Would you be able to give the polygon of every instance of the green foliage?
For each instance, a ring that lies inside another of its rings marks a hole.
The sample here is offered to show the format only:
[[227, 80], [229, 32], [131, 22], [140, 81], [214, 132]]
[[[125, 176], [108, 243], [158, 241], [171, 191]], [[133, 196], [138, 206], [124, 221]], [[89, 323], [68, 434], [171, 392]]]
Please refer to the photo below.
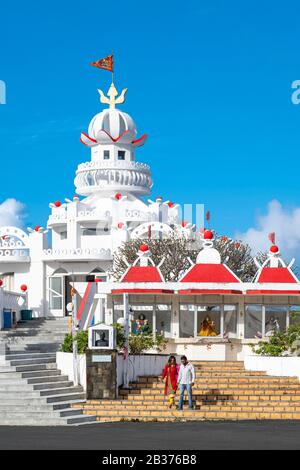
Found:
[[[149, 350], [155, 349], [160, 352], [166, 348], [167, 341], [163, 335], [157, 334], [155, 339], [151, 333], [139, 333], [137, 334], [129, 334], [129, 350], [130, 354], [137, 355], [141, 354]], [[113, 326], [116, 330], [117, 338], [117, 345], [118, 349], [122, 350], [125, 345], [125, 338], [123, 326], [117, 323], [114, 323]]]
[[[154, 349], [160, 352], [166, 348], [167, 341], [163, 335], [156, 335], [156, 338], [154, 339], [152, 334], [131, 334], [129, 337], [129, 348], [130, 354], [136, 355], [141, 354], [149, 350]], [[88, 347], [88, 331], [79, 331], [76, 336], [78, 347], [78, 354], [85, 354]], [[116, 330], [116, 336], [117, 346], [120, 350], [124, 348], [125, 343], [125, 339], [123, 327], [119, 323], [114, 323], [113, 326]], [[63, 342], [60, 348], [60, 351], [70, 353], [73, 351], [73, 344], [72, 333], [66, 334]]]
[[[81, 354], [85, 354], [86, 351], [88, 347], [88, 332], [86, 331], [78, 331], [75, 338], [76, 338], [78, 347], [78, 353]], [[60, 351], [69, 353], [73, 351], [73, 342], [72, 333], [67, 333], [69, 334], [66, 334], [63, 342], [60, 348]]]
[[152, 334], [131, 334], [129, 338], [129, 346], [130, 354], [137, 355], [141, 354], [149, 350], [154, 349], [158, 350], [160, 352], [166, 348], [167, 340], [161, 335], [156, 335], [155, 339]]
[[253, 346], [252, 349], [255, 354], [262, 356], [267, 356], [280, 357], [285, 353], [293, 355], [300, 355], [300, 325], [292, 325], [284, 332], [279, 332], [275, 333], [270, 337], [269, 341], [260, 341], [258, 346]]
[[113, 326], [115, 328], [116, 332], [116, 340], [117, 346], [120, 350], [121, 349], [124, 347], [125, 341], [125, 337], [123, 327], [118, 323], [113, 323], [112, 327]]

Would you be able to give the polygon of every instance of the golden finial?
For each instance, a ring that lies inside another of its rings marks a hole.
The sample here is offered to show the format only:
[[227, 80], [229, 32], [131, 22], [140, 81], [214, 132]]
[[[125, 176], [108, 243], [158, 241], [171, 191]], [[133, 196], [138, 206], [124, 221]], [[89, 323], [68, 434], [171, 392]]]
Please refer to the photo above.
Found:
[[127, 88], [123, 89], [121, 94], [119, 96], [119, 94], [113, 82], [112, 82], [106, 97], [104, 94], [102, 90], [98, 89], [98, 91], [100, 95], [100, 102], [104, 104], [109, 104], [110, 109], [114, 109], [117, 103], [118, 104], [123, 104], [125, 101], [125, 95], [127, 91]]

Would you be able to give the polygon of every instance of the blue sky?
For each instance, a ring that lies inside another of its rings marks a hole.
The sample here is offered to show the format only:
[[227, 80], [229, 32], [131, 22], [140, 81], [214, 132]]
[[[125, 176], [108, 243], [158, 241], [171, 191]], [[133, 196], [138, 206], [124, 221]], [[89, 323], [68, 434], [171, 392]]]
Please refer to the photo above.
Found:
[[11, 196], [27, 205], [28, 225], [46, 224], [50, 201], [72, 196], [74, 192], [73, 179], [78, 163], [89, 160], [89, 150], [79, 143], [80, 131], [86, 130], [90, 119], [101, 109], [96, 87], [107, 89], [110, 83], [110, 73], [89, 67], [89, 62], [106, 55], [113, 49], [115, 53], [117, 87], [129, 87], [126, 104], [122, 108], [134, 117], [140, 134], [147, 132], [150, 140], [138, 152], [138, 160], [151, 164], [155, 184], [153, 194], [181, 203], [205, 203], [212, 213], [212, 225], [221, 233], [232, 234], [257, 227], [256, 217], [268, 212], [267, 204], [275, 198], [282, 204], [282, 211], [292, 216], [292, 209], [300, 207], [299, 179], [300, 107], [291, 103], [291, 83], [300, 78], [299, 29], [300, 8], [296, 1], [279, 2], [263, 1], [163, 1], [142, 2], [134, 0], [107, 2], [90, 0], [86, 7], [80, 2], [59, 1], [46, 2], [9, 2], [1, 6], [0, 45], [1, 49], [0, 78], [7, 84], [7, 104], [0, 106], [0, 145], [1, 169], [0, 202]]

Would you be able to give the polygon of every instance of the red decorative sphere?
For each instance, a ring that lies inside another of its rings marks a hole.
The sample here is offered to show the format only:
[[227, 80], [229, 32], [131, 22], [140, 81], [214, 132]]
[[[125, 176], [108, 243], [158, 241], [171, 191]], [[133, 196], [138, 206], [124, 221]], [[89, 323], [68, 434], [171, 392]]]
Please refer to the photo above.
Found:
[[20, 291], [26, 292], [28, 289], [27, 285], [23, 284], [24, 285], [21, 285], [20, 289], [22, 290]]
[[120, 222], [119, 222], [117, 226], [119, 228], [117, 229], [122, 229], [124, 225], [124, 223]]
[[170, 201], [169, 203], [168, 201], [168, 204], [169, 208], [173, 208], [174, 207], [174, 203]]
[[115, 195], [115, 199], [118, 200], [120, 200], [122, 196], [120, 193], [116, 193]]
[[95, 277], [95, 282], [98, 282], [96, 283], [101, 282], [102, 282], [102, 278], [98, 277]]
[[228, 240], [228, 237], [226, 236], [222, 236], [221, 238], [221, 242], [222, 241], [224, 242]]
[[149, 246], [146, 244], [142, 244], [139, 249], [141, 252], [147, 252], [149, 250]]
[[41, 226], [36, 226], [34, 230], [37, 232], [39, 232], [41, 228]]
[[181, 226], [182, 224], [183, 229], [184, 228], [186, 227], [188, 223], [186, 221], [182, 221]]
[[61, 206], [61, 202], [59, 201], [57, 201], [54, 203], [55, 207], [59, 208]]
[[0, 287], [2, 287], [4, 283], [2, 279], [0, 279]]
[[270, 252], [274, 253], [278, 253], [279, 251], [279, 247], [275, 245], [272, 245], [270, 248]]
[[207, 240], [212, 240], [214, 237], [213, 232], [210, 230], [205, 230], [203, 236], [204, 239]]

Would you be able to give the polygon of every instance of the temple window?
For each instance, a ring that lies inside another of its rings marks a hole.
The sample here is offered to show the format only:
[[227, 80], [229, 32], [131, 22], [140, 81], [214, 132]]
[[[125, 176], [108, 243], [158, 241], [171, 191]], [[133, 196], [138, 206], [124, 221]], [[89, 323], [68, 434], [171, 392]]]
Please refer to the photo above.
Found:
[[[289, 320], [293, 317], [289, 314], [290, 308], [286, 305], [246, 305], [245, 316], [245, 338], [250, 339], [254, 338], [259, 339], [263, 337], [269, 337], [275, 332], [285, 331], [289, 324]], [[295, 308], [295, 319], [297, 316], [297, 311]], [[298, 313], [300, 310], [298, 306]]]
[[125, 151], [121, 150], [119, 150], [118, 153], [118, 160], [125, 160]]
[[104, 160], [108, 160], [110, 158], [110, 154], [109, 150], [104, 150], [103, 155]]
[[60, 232], [60, 239], [63, 240], [67, 239], [67, 231], [64, 231]]
[[195, 336], [195, 330], [194, 309], [194, 305], [185, 304], [181, 304], [180, 307], [180, 313], [179, 317], [180, 323], [180, 332], [179, 334], [180, 338], [191, 338]]
[[300, 305], [291, 305], [289, 309], [289, 325], [291, 326], [300, 324]]
[[237, 338], [237, 305], [206, 305], [180, 304], [179, 333], [180, 338], [208, 337]]
[[264, 336], [270, 336], [272, 333], [280, 331], [285, 331], [288, 325], [287, 324], [288, 314], [287, 316], [288, 310], [288, 306], [268, 305], [264, 307], [265, 311], [265, 317], [264, 322], [265, 326], [265, 330], [263, 333]]
[[245, 312], [245, 338], [249, 339], [254, 338], [262, 338], [262, 305], [246, 305]]
[[[170, 339], [172, 333], [171, 324], [171, 316], [172, 308], [171, 304], [166, 304], [158, 303], [156, 304], [132, 304], [130, 307], [130, 325], [132, 334], [145, 333], [160, 334]], [[113, 322], [116, 323], [119, 319], [123, 317], [123, 304], [116, 301], [113, 304]]]

